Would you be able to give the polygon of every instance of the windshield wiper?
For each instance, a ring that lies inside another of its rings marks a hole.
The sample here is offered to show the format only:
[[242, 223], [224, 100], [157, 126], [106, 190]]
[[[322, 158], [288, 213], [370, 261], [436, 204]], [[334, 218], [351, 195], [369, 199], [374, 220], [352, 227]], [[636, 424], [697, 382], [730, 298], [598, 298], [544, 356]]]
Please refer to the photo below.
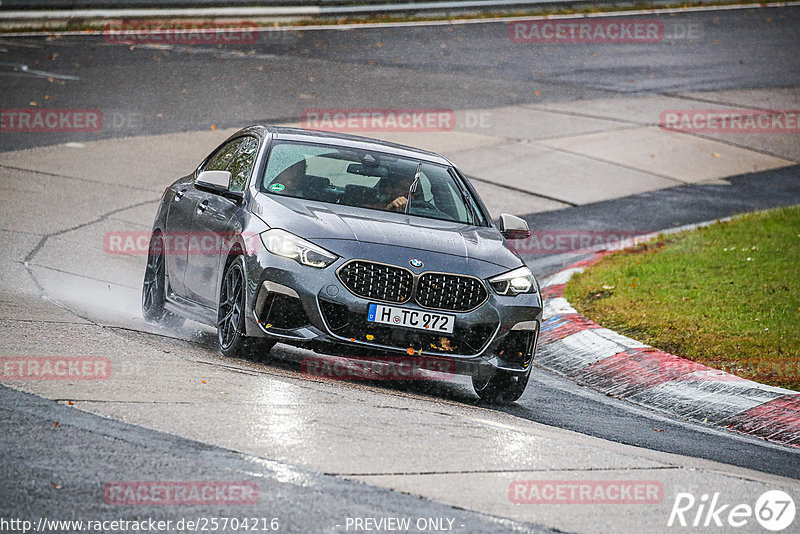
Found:
[[456, 182], [456, 186], [460, 193], [462, 200], [471, 216], [471, 221], [468, 221], [468, 224], [477, 225], [477, 221], [480, 219], [476, 212], [476, 208], [470, 198], [471, 196], [462, 181], [452, 172], [449, 171], [452, 179]]
[[410, 186], [404, 213], [409, 214], [412, 197], [413, 193], [416, 191], [420, 177], [422, 162], [419, 162], [414, 178]]

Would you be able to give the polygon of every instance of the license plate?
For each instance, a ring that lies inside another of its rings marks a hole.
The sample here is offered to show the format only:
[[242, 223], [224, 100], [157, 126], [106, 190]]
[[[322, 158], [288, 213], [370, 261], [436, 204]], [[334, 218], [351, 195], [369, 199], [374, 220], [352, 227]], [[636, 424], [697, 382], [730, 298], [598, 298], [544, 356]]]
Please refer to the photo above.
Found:
[[372, 322], [404, 327], [426, 330], [439, 333], [452, 333], [454, 328], [455, 319], [455, 315], [444, 314], [372, 303], [369, 305], [368, 316], [368, 321]]

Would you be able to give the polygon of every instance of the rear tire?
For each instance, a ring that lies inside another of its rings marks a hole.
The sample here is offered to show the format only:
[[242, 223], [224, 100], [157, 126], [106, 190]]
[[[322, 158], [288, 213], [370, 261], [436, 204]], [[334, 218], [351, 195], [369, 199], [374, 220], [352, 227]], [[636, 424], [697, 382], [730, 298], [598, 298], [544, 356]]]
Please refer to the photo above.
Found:
[[221, 285], [217, 319], [218, 339], [221, 352], [226, 356], [235, 357], [247, 357], [259, 360], [267, 359], [269, 351], [277, 342], [276, 340], [260, 338], [250, 338], [245, 335], [245, 322], [246, 304], [244, 268], [242, 257], [238, 257], [225, 268]]
[[528, 383], [530, 373], [530, 369], [523, 375], [502, 370], [494, 369], [490, 377], [472, 376], [472, 384], [475, 391], [482, 401], [493, 404], [511, 404], [520, 398], [524, 392]]
[[184, 319], [175, 315], [165, 309], [166, 297], [166, 285], [164, 253], [164, 243], [160, 235], [153, 235], [150, 240], [147, 263], [143, 282], [142, 297], [142, 313], [145, 321], [173, 328], [179, 328], [184, 324]]

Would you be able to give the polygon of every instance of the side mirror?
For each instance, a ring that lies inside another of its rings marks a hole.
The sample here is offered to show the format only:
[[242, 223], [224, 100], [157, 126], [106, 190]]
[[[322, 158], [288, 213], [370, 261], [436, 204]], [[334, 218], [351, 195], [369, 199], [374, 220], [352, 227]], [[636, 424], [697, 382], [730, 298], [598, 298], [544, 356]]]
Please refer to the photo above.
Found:
[[215, 171], [202, 171], [197, 177], [195, 181], [196, 187], [231, 198], [240, 202], [244, 197], [244, 193], [240, 191], [229, 191], [232, 175], [231, 173], [227, 171]]
[[499, 223], [500, 227], [500, 231], [505, 238], [510, 239], [523, 239], [532, 236], [526, 221], [516, 216], [503, 213], [505, 214], [501, 214]]
[[198, 176], [195, 182], [197, 186], [204, 186], [208, 188], [217, 189], [228, 190], [232, 176], [230, 172], [226, 171], [218, 171], [202, 171]]

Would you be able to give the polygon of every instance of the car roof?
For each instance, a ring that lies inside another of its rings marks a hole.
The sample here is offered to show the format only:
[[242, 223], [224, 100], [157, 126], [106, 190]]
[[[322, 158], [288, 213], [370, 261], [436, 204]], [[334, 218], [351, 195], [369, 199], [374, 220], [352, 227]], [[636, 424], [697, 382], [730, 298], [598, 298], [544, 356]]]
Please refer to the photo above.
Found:
[[354, 135], [292, 127], [263, 125], [256, 127], [270, 134], [273, 139], [311, 142], [335, 146], [369, 150], [418, 159], [434, 163], [451, 166], [451, 162], [441, 155], [433, 152], [395, 143]]

